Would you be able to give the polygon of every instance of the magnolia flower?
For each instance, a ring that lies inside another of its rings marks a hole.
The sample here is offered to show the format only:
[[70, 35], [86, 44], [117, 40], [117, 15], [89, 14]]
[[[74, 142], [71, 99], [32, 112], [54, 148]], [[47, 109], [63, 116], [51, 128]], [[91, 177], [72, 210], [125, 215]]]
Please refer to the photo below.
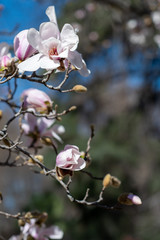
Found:
[[26, 224], [22, 227], [21, 228], [22, 233], [26, 238], [29, 236], [33, 237], [35, 239], [40, 240], [57, 239], [62, 239], [63, 235], [63, 232], [56, 226], [52, 226], [48, 228], [45, 227], [45, 224], [38, 225], [36, 222], [36, 219], [31, 219], [29, 223], [24, 223]]
[[[63, 134], [65, 131], [64, 127], [61, 125], [55, 124], [54, 125], [55, 121], [54, 119], [47, 119], [44, 117], [42, 117], [38, 118], [33, 115], [29, 113], [28, 113], [26, 114], [25, 115], [25, 120], [26, 122], [22, 124], [22, 128], [24, 131], [25, 135], [26, 135], [32, 138], [37, 143], [40, 138], [45, 137], [50, 137], [55, 139], [62, 143], [62, 139], [59, 136], [59, 134]], [[53, 139], [54, 144], [56, 145], [55, 141]]]
[[36, 240], [40, 240], [57, 239], [62, 239], [63, 237], [63, 231], [58, 228], [60, 227], [54, 226], [53, 226], [46, 228], [45, 224], [37, 224], [36, 219], [31, 219], [30, 222], [25, 223], [25, 225], [23, 226], [21, 226], [21, 235], [16, 236], [12, 236], [9, 240], [26, 240], [32, 238]]
[[24, 30], [20, 32], [15, 36], [14, 41], [14, 51], [17, 58], [18, 56], [18, 59], [23, 61], [24, 60], [31, 56], [32, 55], [36, 52], [36, 48], [35, 50], [29, 43], [27, 39], [28, 30]]
[[78, 171], [84, 168], [85, 168], [86, 164], [85, 160], [82, 157], [81, 159], [81, 154], [78, 147], [73, 145], [66, 145], [63, 151], [62, 151], [57, 155], [56, 162], [56, 166], [60, 168], [72, 171]]
[[81, 56], [76, 50], [79, 42], [79, 38], [76, 33], [73, 27], [69, 24], [65, 24], [60, 33], [57, 23], [55, 12], [55, 8], [52, 6], [45, 11], [51, 22], [46, 22], [41, 24], [39, 30], [32, 28], [28, 30], [27, 38], [29, 43], [33, 48], [37, 50], [38, 53], [19, 64], [18, 67], [20, 71], [35, 71], [40, 68], [50, 70], [56, 69], [60, 70], [65, 70], [67, 65], [66, 60], [70, 62], [73, 66], [83, 74], [84, 73], [86, 77], [90, 72], [86, 67], [85, 63]]
[[11, 54], [9, 52], [9, 45], [7, 43], [3, 42], [4, 43], [0, 43], [0, 68], [10, 67], [8, 66], [10, 66], [12, 61], [11, 56]]
[[48, 113], [52, 111], [52, 102], [49, 96], [44, 92], [40, 90], [31, 88], [24, 91], [23, 92], [21, 96], [21, 100], [23, 101], [23, 109], [32, 108], [41, 113]]

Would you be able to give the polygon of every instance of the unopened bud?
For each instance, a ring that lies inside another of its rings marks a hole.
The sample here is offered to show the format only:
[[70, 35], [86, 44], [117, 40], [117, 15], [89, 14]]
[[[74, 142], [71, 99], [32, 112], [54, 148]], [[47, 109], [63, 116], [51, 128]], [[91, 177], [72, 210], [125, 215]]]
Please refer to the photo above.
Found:
[[44, 158], [43, 155], [35, 155], [35, 157], [39, 162], [43, 163]]
[[25, 221], [21, 219], [18, 220], [18, 225], [23, 227], [25, 225]]
[[121, 182], [117, 177], [111, 176], [110, 183], [112, 187], [118, 188], [120, 186]]
[[87, 92], [87, 88], [82, 85], [76, 85], [71, 89], [74, 91], [78, 93], [80, 93]]
[[52, 145], [52, 140], [48, 137], [42, 137], [41, 139], [42, 143], [46, 144], [47, 145]]
[[106, 174], [103, 180], [103, 185], [105, 188], [110, 185], [111, 179], [111, 175], [110, 174]]
[[138, 205], [142, 204], [142, 202], [140, 198], [138, 196], [131, 193], [122, 193], [118, 198], [118, 202], [124, 205], [134, 205], [132, 204]]
[[3, 115], [3, 111], [1, 109], [0, 111], [0, 119], [1, 119]]
[[75, 106], [73, 106], [69, 108], [69, 111], [73, 111], [77, 109], [77, 107]]
[[[41, 155], [35, 155], [35, 157], [39, 162], [43, 163], [43, 161], [44, 157]], [[35, 165], [36, 163], [37, 162], [33, 160], [35, 159], [29, 158], [27, 162], [28, 163], [30, 164], [28, 165], [33, 165], [31, 164]]]

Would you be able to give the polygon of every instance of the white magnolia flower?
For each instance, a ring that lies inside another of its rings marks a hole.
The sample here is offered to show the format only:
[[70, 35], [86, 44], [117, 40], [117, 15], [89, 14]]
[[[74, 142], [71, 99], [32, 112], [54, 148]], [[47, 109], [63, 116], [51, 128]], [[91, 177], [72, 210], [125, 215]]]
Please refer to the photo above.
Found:
[[55, 12], [53, 5], [46, 10], [46, 13], [50, 20], [50, 22], [45, 22], [40, 25], [39, 31], [33, 28], [29, 29], [27, 37], [29, 44], [39, 52], [35, 55], [27, 59], [18, 65], [19, 71], [35, 71], [40, 68], [50, 70], [56, 69], [60, 70], [64, 70], [67, 65], [65, 60], [67, 60], [78, 70], [79, 70], [82, 75], [87, 76], [90, 72], [86, 67], [86, 65], [80, 54], [76, 50], [79, 42], [79, 38], [76, 33], [73, 27], [69, 24], [65, 24], [60, 33], [57, 23]]

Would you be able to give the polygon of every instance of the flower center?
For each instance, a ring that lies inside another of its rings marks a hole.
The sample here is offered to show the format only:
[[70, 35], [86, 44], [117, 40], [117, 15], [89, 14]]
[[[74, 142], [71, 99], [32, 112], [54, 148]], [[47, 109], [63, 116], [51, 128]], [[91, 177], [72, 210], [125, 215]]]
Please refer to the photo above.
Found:
[[58, 54], [57, 49], [58, 48], [54, 47], [50, 49], [49, 52], [49, 56], [51, 59], [51, 56], [56, 55], [57, 57]]

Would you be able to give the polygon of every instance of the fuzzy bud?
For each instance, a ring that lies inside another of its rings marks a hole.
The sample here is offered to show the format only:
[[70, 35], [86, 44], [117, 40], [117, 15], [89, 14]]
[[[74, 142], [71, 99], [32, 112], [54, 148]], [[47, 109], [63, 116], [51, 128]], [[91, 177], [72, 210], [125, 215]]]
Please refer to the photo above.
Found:
[[0, 120], [3, 116], [3, 112], [4, 111], [0, 110]]
[[78, 93], [80, 93], [87, 92], [87, 88], [82, 85], [76, 85], [71, 89], [74, 91]]
[[111, 176], [110, 181], [111, 186], [117, 188], [120, 186], [121, 182], [117, 177]]
[[111, 175], [110, 174], [106, 174], [103, 180], [103, 187], [105, 188], [110, 185], [111, 179]]

